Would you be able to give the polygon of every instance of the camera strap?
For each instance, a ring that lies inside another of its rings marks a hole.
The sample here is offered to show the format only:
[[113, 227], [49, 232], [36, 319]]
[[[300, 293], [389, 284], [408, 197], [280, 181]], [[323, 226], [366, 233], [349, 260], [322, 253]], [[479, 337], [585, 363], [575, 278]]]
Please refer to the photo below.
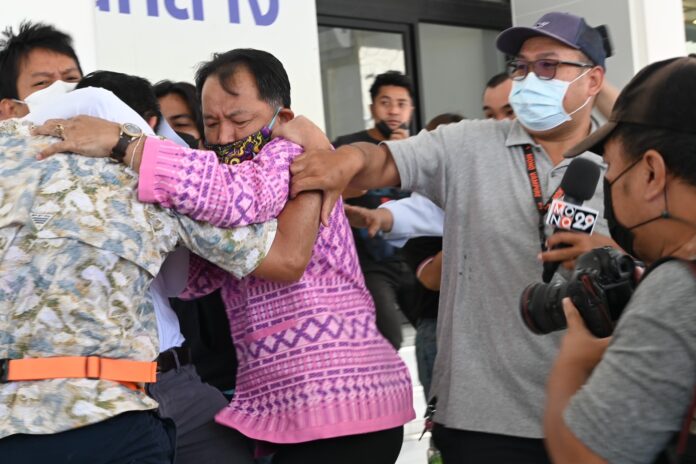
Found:
[[539, 214], [538, 229], [541, 252], [546, 251], [545, 216], [553, 200], [561, 198], [564, 194], [563, 189], [559, 186], [553, 194], [551, 195], [546, 203], [543, 202], [543, 196], [539, 177], [536, 164], [535, 157], [531, 144], [525, 144], [523, 148], [528, 177], [535, 205]]

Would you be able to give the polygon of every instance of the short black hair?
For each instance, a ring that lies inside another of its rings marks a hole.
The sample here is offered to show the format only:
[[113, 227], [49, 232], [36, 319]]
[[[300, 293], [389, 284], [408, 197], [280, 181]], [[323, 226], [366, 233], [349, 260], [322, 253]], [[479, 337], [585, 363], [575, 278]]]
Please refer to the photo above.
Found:
[[445, 124], [449, 124], [459, 122], [465, 119], [464, 116], [457, 113], [444, 113], [436, 116], [427, 123], [426, 128], [427, 131], [433, 130], [439, 126]]
[[0, 41], [0, 99], [9, 98], [19, 99], [17, 81], [21, 63], [31, 51], [38, 48], [45, 49], [73, 58], [82, 76], [82, 68], [72, 45], [72, 39], [69, 35], [58, 30], [52, 26], [44, 23], [34, 23], [24, 20], [19, 27], [19, 32], [15, 34], [12, 27], [7, 27], [3, 32]]
[[509, 79], [511, 79], [507, 72], [501, 72], [491, 77], [486, 84], [486, 88], [494, 88], [500, 85]]
[[635, 124], [621, 122], [610, 135], [610, 139], [615, 139], [621, 143], [624, 154], [629, 162], [638, 161], [648, 150], [653, 149], [660, 153], [670, 173], [696, 187], [696, 134], [681, 132]]
[[291, 108], [291, 88], [289, 79], [285, 69], [280, 61], [273, 55], [265, 51], [253, 49], [234, 49], [223, 53], [215, 53], [212, 60], [201, 64], [196, 73], [195, 80], [198, 97], [201, 98], [202, 89], [206, 80], [213, 75], [217, 76], [222, 87], [229, 92], [226, 81], [241, 68], [247, 69], [254, 77], [259, 94], [259, 98], [273, 107]]
[[78, 84], [76, 88], [96, 87], [105, 89], [110, 91], [146, 120], [154, 116], [157, 118], [156, 128], [158, 127], [162, 117], [158, 100], [155, 96], [151, 83], [147, 79], [140, 77], [117, 72], [100, 70], [91, 73], [84, 77]]
[[399, 71], [391, 70], [377, 76], [370, 88], [371, 101], [374, 102], [382, 86], [395, 86], [404, 88], [407, 90], [412, 101], [414, 101], [414, 87], [411, 78]]
[[157, 100], [169, 94], [175, 94], [179, 96], [185, 101], [191, 112], [194, 119], [194, 123], [200, 134], [204, 133], [203, 123], [200, 102], [196, 89], [194, 85], [184, 81], [174, 82], [170, 80], [163, 80], [158, 82], [152, 87]]

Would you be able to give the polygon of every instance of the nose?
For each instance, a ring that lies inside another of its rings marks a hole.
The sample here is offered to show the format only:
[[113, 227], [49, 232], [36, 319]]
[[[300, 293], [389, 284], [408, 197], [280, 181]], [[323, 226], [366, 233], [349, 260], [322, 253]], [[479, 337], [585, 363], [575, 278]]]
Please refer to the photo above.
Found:
[[218, 139], [217, 144], [226, 144], [237, 140], [236, 128], [233, 124], [226, 120], [222, 120], [219, 126]]

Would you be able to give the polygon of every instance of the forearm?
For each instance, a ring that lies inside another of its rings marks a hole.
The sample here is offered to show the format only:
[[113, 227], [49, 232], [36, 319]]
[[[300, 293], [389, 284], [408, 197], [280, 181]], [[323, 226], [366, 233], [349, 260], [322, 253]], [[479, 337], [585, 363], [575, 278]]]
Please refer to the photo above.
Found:
[[430, 259], [425, 261], [419, 268], [417, 271], [417, 277], [423, 286], [432, 291], [438, 291], [440, 290], [442, 274], [442, 253], [440, 252]]
[[138, 189], [139, 199], [144, 202], [157, 203], [197, 220], [208, 222], [220, 227], [232, 227], [265, 222], [278, 216], [288, 198], [290, 158], [299, 153], [300, 148], [291, 146], [288, 142], [276, 141], [269, 145], [252, 160], [236, 165], [222, 164], [213, 152], [180, 147], [171, 143], [150, 139], [145, 143], [139, 166], [140, 178]]
[[295, 199], [288, 201], [284, 209], [278, 217], [278, 229], [269, 253], [253, 273], [254, 276], [268, 280], [279, 281], [296, 281], [301, 278], [311, 258], [319, 227], [319, 218], [321, 199], [321, 194], [317, 192], [306, 192], [298, 195]]
[[586, 382], [591, 373], [578, 366], [562, 362], [557, 362], [552, 371], [547, 386], [547, 397], [544, 420], [544, 430], [546, 445], [553, 462], [557, 464], [605, 464], [605, 460], [595, 454], [575, 436], [566, 424], [563, 415], [571, 399]]
[[400, 179], [396, 164], [388, 148], [384, 145], [376, 145], [365, 142], [360, 142], [342, 147], [342, 149], [349, 150], [356, 161], [356, 173], [353, 177], [349, 185], [350, 188], [361, 190], [367, 190], [375, 188], [394, 186], [399, 186]]
[[128, 146], [126, 150], [126, 154], [123, 160], [124, 164], [131, 167], [135, 172], [139, 173], [142, 159], [145, 142], [145, 140], [140, 141], [139, 139], [134, 139]]

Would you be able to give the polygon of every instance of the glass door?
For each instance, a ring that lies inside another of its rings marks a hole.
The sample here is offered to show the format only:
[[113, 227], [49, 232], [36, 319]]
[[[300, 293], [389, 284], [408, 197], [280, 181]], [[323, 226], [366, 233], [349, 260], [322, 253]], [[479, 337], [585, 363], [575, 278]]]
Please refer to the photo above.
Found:
[[390, 70], [396, 70], [408, 74], [409, 70], [407, 52], [407, 31], [395, 31], [373, 30], [368, 27], [361, 28], [366, 22], [362, 22], [355, 27], [319, 25], [319, 42], [325, 116], [325, 125], [327, 133], [332, 140], [341, 135], [355, 132], [372, 127], [372, 120], [369, 108], [371, 101], [369, 89], [377, 75]]

